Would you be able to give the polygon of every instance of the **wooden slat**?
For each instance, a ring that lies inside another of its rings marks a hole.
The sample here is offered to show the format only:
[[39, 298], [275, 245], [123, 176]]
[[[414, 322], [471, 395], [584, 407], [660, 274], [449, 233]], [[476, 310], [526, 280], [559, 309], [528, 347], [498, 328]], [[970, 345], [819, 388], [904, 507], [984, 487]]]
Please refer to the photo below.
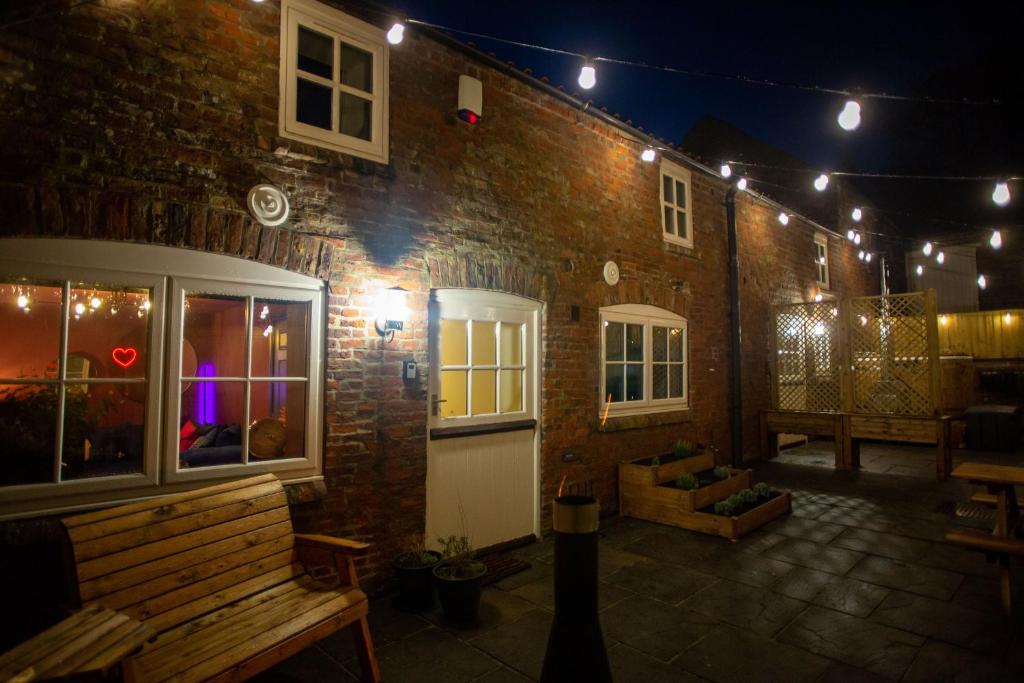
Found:
[[31, 666], [38, 678], [51, 677], [50, 672], [61, 665], [62, 661], [66, 658], [72, 657], [83, 649], [91, 651], [91, 646], [122, 624], [129, 621], [127, 616], [105, 610], [85, 622], [76, 630], [68, 634], [59, 641], [50, 640], [50, 650], [40, 658], [32, 662]]
[[986, 483], [1024, 486], [1024, 467], [985, 464], [981, 463], [966, 462], [961, 464], [953, 471], [952, 476], [956, 478]]
[[292, 533], [290, 520], [259, 529], [240, 536], [233, 536], [201, 547], [202, 552], [194, 554], [186, 552], [131, 567], [81, 583], [79, 587], [81, 599], [87, 603], [110, 593], [116, 592], [152, 579], [190, 567], [199, 563], [244, 550], [252, 545], [266, 542]]
[[26, 667], [52, 648], [52, 644], [74, 633], [86, 623], [106, 611], [97, 606], [83, 609], [68, 618], [0, 656], [0, 677], [5, 680]]
[[72, 655], [64, 658], [59, 664], [47, 672], [48, 676], [55, 678], [77, 672], [104, 670], [112, 666], [125, 656], [138, 649], [145, 640], [156, 635], [152, 628], [128, 618], [86, 648], [81, 649]]
[[196, 557], [196, 564], [177, 572], [170, 572], [142, 584], [134, 585], [120, 591], [102, 597], [102, 604], [112, 609], [124, 609], [143, 601], [152, 599], [180, 588], [237, 568], [292, 549], [294, 544], [293, 536], [289, 534], [264, 543], [257, 544], [244, 550], [215, 558], [207, 559], [201, 549], [192, 552]]
[[282, 624], [248, 639], [231, 649], [214, 658], [206, 660], [167, 680], [170, 681], [204, 681], [278, 644], [289, 637], [316, 626], [321, 622], [328, 621], [332, 630], [361, 617], [365, 615], [367, 607], [365, 597], [359, 591], [350, 591], [335, 598]]
[[289, 566], [293, 562], [294, 556], [293, 550], [289, 549], [202, 580], [188, 582], [180, 588], [137, 603], [124, 610], [127, 614], [144, 621], [164, 612], [202, 600], [209, 595], [280, 568]]
[[243, 598], [273, 587], [283, 582], [297, 578], [306, 573], [302, 565], [293, 564], [256, 577], [207, 596], [203, 599], [186, 604], [158, 615], [146, 622], [159, 633], [172, 627], [203, 615]]
[[272, 525], [281, 522], [290, 520], [289, 509], [285, 507], [276, 509], [223, 523], [209, 528], [195, 531], [175, 537], [170, 540], [152, 543], [77, 564], [78, 577], [81, 582], [120, 570], [128, 566], [139, 565], [163, 557], [174, 555], [196, 547]]
[[168, 504], [158, 508], [121, 516], [111, 519], [69, 529], [68, 534], [74, 544], [82, 545], [127, 531], [148, 527], [214, 509], [277, 493], [283, 493], [283, 488], [280, 483], [272, 481], [181, 502]]
[[[287, 507], [287, 498], [280, 486], [273, 483], [256, 488], [244, 489], [240, 493], [251, 491], [253, 495], [245, 499], [167, 520], [123, 530], [118, 533], [112, 532], [90, 541], [74, 541], [74, 550], [76, 562], [83, 562], [127, 549], [163, 540], [195, 530], [207, 528], [224, 522], [280, 507]], [[195, 502], [209, 503], [216, 498], [210, 498]]]
[[998, 502], [996, 495], [988, 493], [977, 492], [970, 496], [970, 501], [975, 503], [995, 507]]
[[983, 551], [1019, 555], [1024, 555], [1024, 539], [999, 536], [980, 530], [972, 529], [963, 529], [946, 533], [946, 540], [951, 543]]
[[103, 521], [172, 505], [177, 505], [184, 502], [225, 492], [274, 481], [280, 481], [272, 473], [258, 476], [242, 479], [171, 495], [158, 497], [134, 503], [66, 518], [61, 521], [68, 530], [70, 535], [72, 529]]

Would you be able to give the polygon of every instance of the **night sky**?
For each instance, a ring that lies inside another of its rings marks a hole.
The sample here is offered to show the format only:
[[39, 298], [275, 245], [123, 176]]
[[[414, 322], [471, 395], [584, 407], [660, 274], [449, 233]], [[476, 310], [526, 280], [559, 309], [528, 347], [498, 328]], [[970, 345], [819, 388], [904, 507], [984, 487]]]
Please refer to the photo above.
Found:
[[[1024, 3], [947, 2], [925, 3], [844, 2], [811, 9], [809, 3], [699, 2], [541, 2], [533, 1], [470, 3], [439, 0], [395, 0], [387, 4], [415, 18], [456, 28], [580, 52], [708, 71], [840, 88], [1004, 100], [1003, 107], [942, 106], [867, 100], [861, 128], [849, 134], [834, 122], [844, 100], [839, 96], [685, 76], [623, 66], [598, 64], [598, 85], [585, 96], [673, 143], [681, 142], [690, 126], [704, 114], [719, 117], [819, 168], [936, 173], [1024, 174], [1020, 110], [1024, 57], [1019, 47], [1024, 26]], [[457, 35], [566, 87], [577, 91], [578, 60]], [[895, 186], [892, 181], [875, 188], [881, 197], [917, 196], [919, 205], [936, 192], [950, 198], [950, 187], [924, 184]], [[951, 194], [964, 199], [938, 212], [945, 216], [984, 193], [985, 187], [961, 187]], [[979, 224], [989, 219], [990, 206], [963, 218]]]

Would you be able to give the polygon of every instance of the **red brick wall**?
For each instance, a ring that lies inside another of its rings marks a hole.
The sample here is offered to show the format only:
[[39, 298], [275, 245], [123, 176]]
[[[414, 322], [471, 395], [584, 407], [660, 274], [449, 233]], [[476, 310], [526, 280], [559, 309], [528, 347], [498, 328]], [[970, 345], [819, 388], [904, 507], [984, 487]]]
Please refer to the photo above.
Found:
[[[278, 11], [274, 3], [211, 0], [198, 2], [88, 4], [61, 18], [22, 25], [0, 36], [0, 205], [7, 209], [0, 233], [142, 241], [216, 252], [269, 263], [328, 279], [325, 475], [328, 497], [299, 511], [300, 526], [375, 541], [365, 572], [371, 583], [393, 553], [423, 535], [426, 461], [426, 372], [414, 386], [400, 380], [401, 360], [411, 357], [427, 369], [427, 303], [431, 287], [468, 286], [509, 291], [543, 300], [542, 460], [544, 501], [562, 477], [594, 480], [605, 511], [616, 510], [616, 462], [667, 450], [678, 437], [712, 444], [728, 457], [729, 318], [724, 183], [694, 170], [692, 187], [695, 246], [691, 253], [661, 240], [657, 164], [641, 164], [637, 147], [621, 143], [622, 132], [462, 53], [414, 33], [390, 55], [390, 165], [378, 165], [277, 137]], [[598, 428], [598, 309], [612, 303], [651, 303], [689, 318], [691, 410], [683, 422], [605, 433]], [[747, 438], [756, 443], [756, 410], [767, 405], [767, 306], [814, 294], [813, 230], [795, 220], [785, 229], [775, 222], [776, 211], [745, 196], [739, 199]], [[382, 347], [373, 328], [373, 295], [379, 285], [409, 288], [411, 320], [392, 346]], [[291, 222], [278, 229], [259, 227], [242, 209], [248, 188], [266, 179], [286, 189], [293, 207]], [[454, 118], [457, 79], [464, 72], [484, 81], [485, 123], [473, 128]], [[833, 278], [838, 291], [873, 292], [874, 275], [832, 239]], [[604, 284], [600, 270], [607, 259], [619, 263], [623, 279], [614, 289]], [[580, 457], [573, 465], [562, 464], [568, 450]], [[571, 306], [580, 306], [580, 321], [571, 321]]]

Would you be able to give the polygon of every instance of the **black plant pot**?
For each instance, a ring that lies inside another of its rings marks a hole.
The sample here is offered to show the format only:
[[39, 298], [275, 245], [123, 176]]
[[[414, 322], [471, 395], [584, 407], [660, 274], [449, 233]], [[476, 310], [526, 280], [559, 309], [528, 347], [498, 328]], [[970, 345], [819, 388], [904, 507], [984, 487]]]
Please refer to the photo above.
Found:
[[442, 563], [434, 567], [433, 574], [438, 595], [446, 619], [456, 622], [475, 622], [477, 618], [482, 586], [482, 578], [486, 572], [486, 565], [479, 562], [471, 562], [471, 575], [464, 578], [452, 576], [450, 565], [446, 563]]
[[415, 611], [432, 609], [434, 602], [434, 587], [432, 571], [441, 560], [441, 554], [434, 551], [425, 551], [435, 559], [432, 563], [418, 566], [407, 566], [402, 561], [404, 555], [398, 557], [392, 562], [395, 573], [399, 590], [398, 606], [403, 609]]

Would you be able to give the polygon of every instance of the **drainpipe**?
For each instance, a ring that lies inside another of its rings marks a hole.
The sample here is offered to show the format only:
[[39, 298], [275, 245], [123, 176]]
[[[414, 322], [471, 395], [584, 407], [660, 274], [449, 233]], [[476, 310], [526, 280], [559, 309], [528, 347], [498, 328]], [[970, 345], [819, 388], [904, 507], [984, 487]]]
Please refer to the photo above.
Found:
[[743, 468], [742, 390], [741, 355], [740, 301], [739, 290], [739, 266], [737, 236], [735, 197], [737, 191], [736, 184], [731, 184], [726, 193], [725, 200], [729, 254], [730, 336], [730, 376], [731, 380], [730, 401], [731, 443], [731, 463], [734, 468]]

